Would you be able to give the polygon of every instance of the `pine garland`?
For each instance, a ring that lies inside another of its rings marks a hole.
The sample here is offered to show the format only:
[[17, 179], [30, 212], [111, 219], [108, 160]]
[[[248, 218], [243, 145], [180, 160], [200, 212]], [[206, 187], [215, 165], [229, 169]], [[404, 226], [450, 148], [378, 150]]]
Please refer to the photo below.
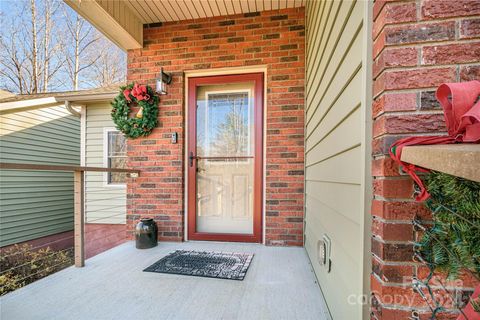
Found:
[[[118, 95], [114, 99], [112, 103], [111, 115], [112, 119], [115, 124], [117, 129], [121, 131], [127, 137], [134, 139], [143, 136], [149, 135], [156, 126], [158, 121], [158, 107], [159, 99], [152, 88], [149, 86], [134, 84], [133, 83], [126, 86], [122, 86]], [[136, 105], [141, 108], [134, 117], [130, 117], [131, 105]]]
[[[436, 271], [441, 271], [446, 273], [449, 279], [457, 279], [463, 269], [480, 279], [480, 183], [437, 172], [433, 172], [424, 178], [425, 185], [431, 196], [426, 202], [426, 206], [433, 212], [433, 227], [426, 230], [422, 238], [415, 246], [416, 251], [431, 270], [431, 274]], [[480, 301], [476, 300], [471, 302], [475, 309], [479, 306]]]

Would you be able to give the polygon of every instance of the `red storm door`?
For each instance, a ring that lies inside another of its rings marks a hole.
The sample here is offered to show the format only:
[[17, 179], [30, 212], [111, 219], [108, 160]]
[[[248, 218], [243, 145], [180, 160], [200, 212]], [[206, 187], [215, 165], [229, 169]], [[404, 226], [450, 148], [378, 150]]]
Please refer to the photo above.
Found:
[[192, 240], [231, 241], [246, 242], [262, 242], [262, 203], [263, 185], [262, 181], [263, 145], [263, 73], [216, 76], [189, 78], [188, 87], [188, 182], [188, 237]]

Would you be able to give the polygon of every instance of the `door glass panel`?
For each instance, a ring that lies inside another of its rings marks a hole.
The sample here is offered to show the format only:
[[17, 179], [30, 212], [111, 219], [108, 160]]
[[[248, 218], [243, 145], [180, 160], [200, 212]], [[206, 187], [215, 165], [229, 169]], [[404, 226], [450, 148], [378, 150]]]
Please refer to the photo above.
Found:
[[254, 82], [201, 86], [197, 88], [197, 190], [197, 214], [196, 225], [197, 232], [218, 233], [253, 234], [254, 149]]
[[197, 156], [253, 156], [254, 130], [253, 121], [254, 117], [253, 110], [253, 83], [202, 86], [197, 89]]

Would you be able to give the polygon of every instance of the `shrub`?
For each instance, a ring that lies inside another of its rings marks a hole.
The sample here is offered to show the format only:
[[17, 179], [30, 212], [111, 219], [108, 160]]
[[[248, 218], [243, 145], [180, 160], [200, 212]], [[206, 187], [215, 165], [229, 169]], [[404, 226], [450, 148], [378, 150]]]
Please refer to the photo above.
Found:
[[24, 244], [22, 245], [15, 245], [3, 251], [0, 257], [0, 295], [3, 295], [49, 275], [73, 264], [73, 250], [69, 249], [61, 251], [54, 251], [48, 247], [36, 250], [30, 245]]

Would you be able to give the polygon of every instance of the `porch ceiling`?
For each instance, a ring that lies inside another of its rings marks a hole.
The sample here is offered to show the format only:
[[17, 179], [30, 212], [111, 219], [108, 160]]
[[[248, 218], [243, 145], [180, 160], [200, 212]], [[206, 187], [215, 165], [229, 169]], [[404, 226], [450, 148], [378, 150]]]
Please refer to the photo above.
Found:
[[304, 0], [171, 0], [155, 1], [133, 0], [124, 0], [127, 5], [143, 24], [194, 19], [217, 16], [231, 15], [254, 12], [280, 9], [304, 6]]
[[147, 24], [163, 22], [186, 20], [246, 13], [304, 6], [307, 0], [163, 0], [159, 1], [145, 0], [124, 0], [120, 1], [98, 0], [63, 0], [70, 6], [106, 36], [124, 50], [141, 48], [143, 44], [143, 25]]

